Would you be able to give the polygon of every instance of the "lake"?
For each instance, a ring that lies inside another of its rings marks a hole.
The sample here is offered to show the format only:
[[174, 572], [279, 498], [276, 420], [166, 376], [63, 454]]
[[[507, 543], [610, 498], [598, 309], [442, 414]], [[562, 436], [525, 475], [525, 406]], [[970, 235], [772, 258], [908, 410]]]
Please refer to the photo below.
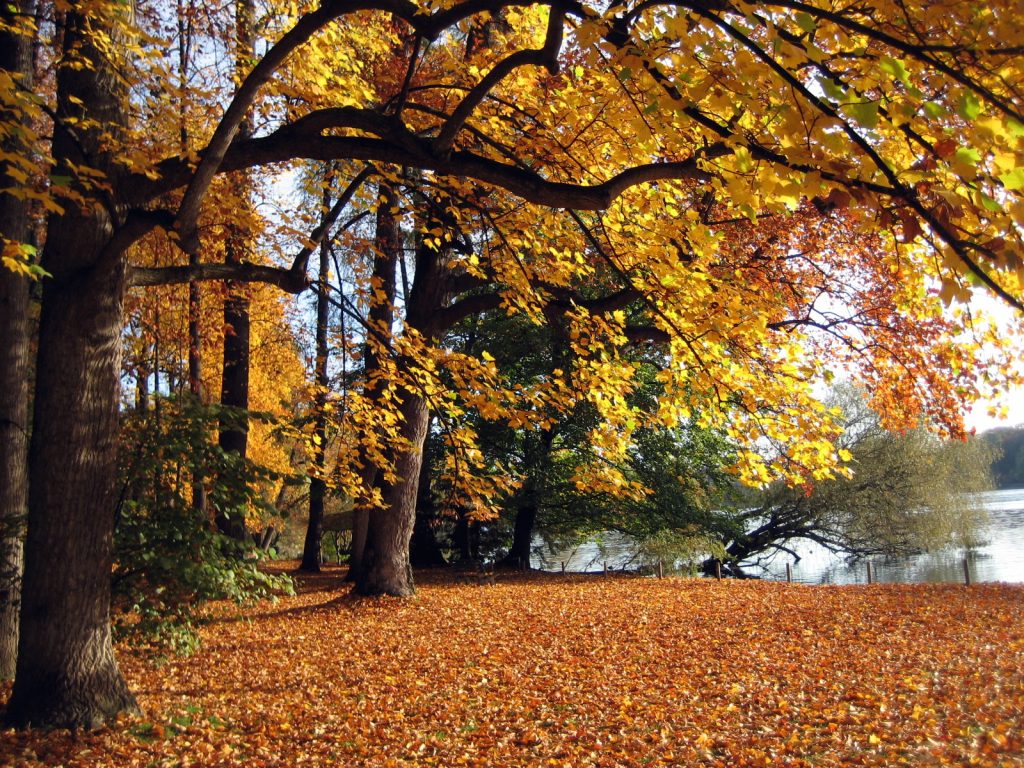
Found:
[[[1024, 583], [1024, 489], [1007, 489], [978, 494], [978, 499], [989, 515], [989, 526], [984, 536], [986, 544], [973, 550], [951, 549], [902, 558], [870, 558], [875, 580], [879, 582], [962, 582], [964, 578], [962, 560], [968, 558], [972, 581]], [[552, 552], [542, 549], [531, 558], [533, 567], [545, 570], [560, 570], [564, 562], [567, 572], [601, 571], [606, 563], [612, 570], [634, 565], [635, 553], [630, 541], [625, 537], [610, 532], [599, 542], [587, 542], [571, 549]], [[787, 545], [801, 555], [801, 560], [792, 566], [793, 581], [818, 584], [853, 584], [867, 582], [865, 561], [849, 562], [810, 542], [796, 541]], [[785, 580], [788, 555], [779, 555], [766, 570], [749, 569], [749, 573], [766, 579]]]

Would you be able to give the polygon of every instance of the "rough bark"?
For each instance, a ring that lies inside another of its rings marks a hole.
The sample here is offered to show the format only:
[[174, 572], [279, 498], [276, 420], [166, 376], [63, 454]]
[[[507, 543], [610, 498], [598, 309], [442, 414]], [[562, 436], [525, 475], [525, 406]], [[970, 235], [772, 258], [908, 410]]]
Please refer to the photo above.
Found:
[[[50, 226], [44, 266], [55, 276], [44, 288], [33, 430], [30, 455], [31, 477], [21, 636], [15, 686], [7, 711], [8, 721], [16, 725], [71, 727], [94, 727], [121, 711], [137, 708], [114, 660], [109, 617], [114, 515], [116, 504], [115, 464], [117, 425], [117, 400], [122, 312], [123, 262], [105, 270], [96, 270], [86, 285], [54, 264], [65, 252], [84, 252], [86, 232], [94, 236], [106, 230], [105, 222], [68, 215]], [[65, 443], [69, 424], [75, 438], [73, 446]]]
[[[376, 213], [374, 262], [371, 283], [384, 294], [382, 298], [371, 303], [368, 315], [368, 325], [377, 332], [389, 332], [394, 323], [394, 308], [398, 260], [401, 256], [401, 236], [397, 219], [393, 211], [397, 203], [394, 193], [386, 184], [379, 187], [379, 205]], [[370, 510], [365, 506], [358, 504], [353, 513], [352, 539], [347, 580], [359, 583], [359, 575], [364, 566], [364, 554], [367, 544]], [[375, 344], [367, 343], [364, 349], [364, 378], [367, 397], [372, 400], [380, 388], [380, 361]], [[377, 468], [364, 454], [362, 462], [361, 480], [364, 488], [373, 489], [377, 476]]]
[[[6, 716], [10, 724], [43, 727], [94, 727], [121, 712], [138, 709], [117, 666], [112, 646], [109, 614], [114, 516], [117, 499], [115, 479], [125, 264], [125, 253], [110, 244], [114, 228], [109, 206], [71, 207], [49, 221], [42, 266], [54, 277], [45, 280], [36, 377], [34, 417], [29, 456], [30, 486], [20, 636], [16, 677]], [[57, 77], [58, 117], [82, 118], [81, 104], [88, 106], [88, 116], [106, 129], [123, 124], [123, 94], [111, 63], [90, 42], [90, 26], [104, 23], [71, 10], [67, 12], [63, 47], [93, 62], [90, 67], [60, 67]], [[67, 162], [87, 163], [114, 176], [114, 164], [101, 154], [99, 137], [91, 129], [78, 132], [77, 141], [56, 130], [52, 150], [62, 173]]]
[[[0, 267], [0, 385], [0, 678], [13, 678], [16, 666], [23, 555], [23, 541], [28, 499], [28, 349], [29, 345], [28, 314], [29, 285], [26, 277]], [[22, 0], [18, 3], [0, 4], [0, 69], [22, 79], [22, 85], [32, 87], [31, 41], [28, 37], [11, 33], [14, 11], [31, 16], [35, 3]], [[28, 202], [0, 192], [0, 248], [4, 242], [24, 243], [29, 240]], [[14, 180], [8, 177], [5, 165], [0, 164], [0, 190], [14, 186]]]
[[[249, 394], [249, 340], [250, 332], [248, 287], [233, 285], [228, 285], [228, 294], [225, 299], [223, 316], [226, 331], [224, 340], [221, 397], [221, 404], [244, 410], [248, 408]], [[222, 425], [219, 435], [219, 446], [226, 451], [237, 453], [242, 459], [246, 456], [248, 431], [247, 422], [232, 422]], [[215, 520], [219, 530], [223, 533], [238, 539], [245, 538], [245, 520], [230, 518], [218, 510]], [[229, 248], [229, 254], [239, 252], [235, 249]]]
[[[10, 678], [14, 676], [18, 639], [18, 621], [23, 563], [23, 541], [28, 498], [27, 454], [28, 450], [28, 282], [25, 277], [0, 267], [0, 334], [4, 338], [0, 350], [0, 678]], [[5, 235], [10, 231], [5, 225], [4, 201], [0, 198], [0, 231]]]
[[[429, 423], [428, 405], [420, 394], [405, 390], [402, 394], [403, 437], [409, 441], [409, 448], [396, 462], [397, 479], [393, 485], [384, 485], [384, 508], [371, 513], [367, 549], [373, 549], [373, 558], [367, 557], [357, 581], [357, 591], [363, 594], [383, 594], [402, 595], [411, 594], [413, 590], [410, 560], [410, 542], [415, 525], [417, 500], [423, 451]], [[445, 321], [450, 317], [443, 313], [451, 294], [450, 273], [447, 267], [447, 254], [422, 241], [417, 249], [413, 284], [406, 298], [406, 327], [417, 330], [429, 343], [445, 330]], [[424, 204], [427, 220], [421, 231], [430, 231], [438, 227], [457, 234], [457, 226], [443, 202], [427, 199]], [[400, 365], [408, 365], [410, 361], [401, 361]], [[395, 284], [392, 272], [390, 285]], [[404, 569], [397, 565], [404, 561]]]
[[415, 518], [415, 509], [418, 481], [422, 460], [422, 446], [426, 437], [429, 415], [426, 401], [418, 394], [401, 389], [400, 415], [402, 420], [401, 437], [408, 442], [408, 447], [400, 451], [395, 464], [396, 482], [383, 484], [384, 509], [371, 511], [363, 566], [356, 584], [357, 592], [364, 595], [377, 595], [410, 596], [415, 590], [409, 555], [409, 546]]
[[[410, 544], [415, 524], [417, 499], [424, 447], [429, 421], [428, 405], [422, 396], [406, 389], [402, 393], [401, 415], [403, 419], [402, 436], [408, 441], [409, 449], [400, 453], [395, 465], [397, 478], [394, 484], [383, 484], [383, 509], [370, 512], [367, 552], [373, 551], [372, 557], [367, 555], [357, 578], [357, 591], [363, 594], [407, 595], [413, 592], [410, 557]], [[406, 326], [419, 332], [427, 340], [432, 342], [443, 329], [439, 322], [449, 297], [448, 273], [445, 254], [424, 242], [417, 248], [413, 286], [406, 297]], [[426, 203], [428, 223], [422, 230], [452, 226], [442, 205], [435, 205], [430, 199]], [[400, 255], [396, 230], [394, 254]], [[389, 284], [394, 286], [395, 276], [393, 266]], [[407, 365], [409, 361], [401, 361], [399, 365]]]

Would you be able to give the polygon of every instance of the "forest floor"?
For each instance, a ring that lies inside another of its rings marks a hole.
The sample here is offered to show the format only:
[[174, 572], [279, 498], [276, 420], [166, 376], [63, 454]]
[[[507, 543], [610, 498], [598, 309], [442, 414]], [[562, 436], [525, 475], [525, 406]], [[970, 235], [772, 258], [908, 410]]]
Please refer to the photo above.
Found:
[[349, 596], [338, 569], [299, 582], [297, 595], [239, 610], [220, 605], [197, 654], [157, 662], [127, 647], [119, 648], [119, 661], [146, 714], [90, 733], [0, 731], [0, 766], [495, 766], [847, 766], [1024, 766], [1024, 586], [888, 585], [833, 587], [667, 578], [498, 575], [495, 585], [457, 584], [448, 574], [423, 574], [414, 599], [359, 599]]

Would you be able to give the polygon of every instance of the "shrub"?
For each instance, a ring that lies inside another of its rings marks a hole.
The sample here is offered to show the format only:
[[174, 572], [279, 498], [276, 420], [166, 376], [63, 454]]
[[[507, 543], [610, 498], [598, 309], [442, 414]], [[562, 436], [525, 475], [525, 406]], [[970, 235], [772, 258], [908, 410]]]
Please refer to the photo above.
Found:
[[[161, 398], [154, 409], [127, 415], [122, 433], [122, 499], [117, 512], [113, 581], [115, 604], [115, 628], [121, 636], [129, 635], [163, 649], [185, 654], [197, 648], [203, 605], [211, 600], [230, 600], [240, 604], [292, 589], [288, 577], [268, 574], [259, 568], [266, 554], [249, 539], [242, 541], [220, 534], [212, 523], [214, 510], [236, 521], [273, 513], [262, 491], [281, 476], [233, 453], [223, 451], [215, 442], [215, 433], [221, 424], [241, 425], [248, 416], [244, 411], [202, 404], [190, 396]], [[198, 479], [206, 490], [207, 509], [196, 509], [192, 502], [193, 483]]]

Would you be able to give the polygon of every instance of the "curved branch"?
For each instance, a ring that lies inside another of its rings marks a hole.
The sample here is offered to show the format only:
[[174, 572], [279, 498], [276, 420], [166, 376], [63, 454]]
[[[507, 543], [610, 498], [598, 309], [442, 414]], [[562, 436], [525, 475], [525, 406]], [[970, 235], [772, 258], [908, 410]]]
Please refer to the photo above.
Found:
[[[375, 172], [369, 165], [357, 174], [341, 193], [336, 201], [307, 239], [306, 244], [293, 256], [292, 265], [288, 269], [248, 263], [231, 264], [227, 263], [213, 264], [194, 263], [184, 266], [160, 267], [148, 267], [128, 266], [128, 286], [149, 286], [174, 284], [210, 280], [232, 280], [242, 282], [260, 282], [274, 285], [289, 293], [300, 293], [311, 285], [306, 273], [310, 255], [323, 241], [343, 210], [365, 181]], [[358, 216], [346, 224], [346, 228], [362, 217]]]
[[433, 324], [440, 330], [448, 330], [464, 319], [487, 311], [500, 308], [502, 296], [497, 293], [482, 293], [468, 296], [446, 307], [434, 311]]
[[672, 338], [669, 333], [659, 328], [652, 326], [627, 326], [622, 330], [628, 341], [634, 344], [646, 343], [662, 345], [670, 343]]
[[564, 11], [551, 5], [545, 41], [541, 48], [516, 51], [499, 62], [478, 82], [462, 100], [442, 127], [434, 143], [435, 150], [441, 153], [447, 153], [451, 148], [457, 135], [474, 110], [487, 96], [494, 87], [518, 68], [530, 65], [545, 66], [552, 75], [558, 73], [558, 54], [561, 48]]
[[176, 225], [184, 250], [191, 252], [198, 248], [198, 239], [195, 228], [200, 209], [214, 177], [221, 171], [226, 155], [261, 87], [268, 82], [289, 56], [326, 25], [343, 16], [365, 10], [376, 10], [388, 13], [407, 22], [419, 34], [431, 41], [460, 20], [484, 11], [496, 11], [505, 7], [534, 4], [520, 0], [471, 0], [433, 14], [422, 14], [418, 5], [406, 0], [326, 0], [317, 9], [303, 15], [260, 59], [243, 81], [216, 128], [188, 185], [178, 210]]
[[[500, 162], [466, 151], [455, 151], [446, 156], [437, 154], [429, 141], [414, 134], [398, 120], [368, 110], [337, 108], [313, 113], [264, 137], [234, 142], [221, 160], [220, 170], [229, 171], [299, 159], [328, 161], [346, 159], [410, 166], [442, 175], [471, 178], [503, 189], [529, 202], [550, 207], [583, 210], [603, 210], [629, 188], [646, 183], [673, 180], [707, 180], [708, 175], [701, 167], [703, 161], [728, 154], [732, 151], [723, 144], [714, 144], [699, 150], [685, 160], [648, 163], [623, 170], [604, 182], [590, 185], [548, 180], [537, 171]], [[161, 179], [155, 183], [138, 180], [137, 195], [144, 198], [158, 195], [184, 183], [188, 169], [179, 158], [162, 163]], [[374, 133], [379, 138], [321, 135], [329, 128], [354, 128]]]
[[242, 82], [214, 132], [188, 185], [178, 209], [175, 228], [178, 232], [183, 249], [190, 253], [196, 251], [199, 246], [196, 223], [202, 203], [214, 178], [220, 171], [225, 157], [261, 87], [267, 83], [288, 57], [323, 27], [342, 15], [387, 4], [354, 0], [329, 0], [317, 9], [304, 15], [264, 54]]

